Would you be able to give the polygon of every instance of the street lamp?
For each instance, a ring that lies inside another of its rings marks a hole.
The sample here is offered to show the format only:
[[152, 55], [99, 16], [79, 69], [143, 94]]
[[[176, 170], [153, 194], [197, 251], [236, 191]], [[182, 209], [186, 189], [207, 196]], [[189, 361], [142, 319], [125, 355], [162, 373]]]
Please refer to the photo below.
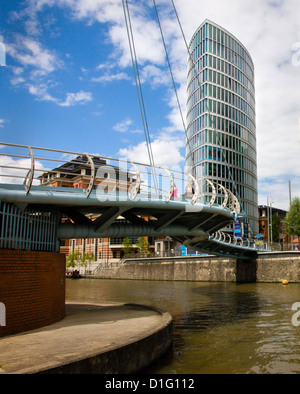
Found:
[[268, 222], [268, 240], [269, 248], [271, 247], [272, 241], [272, 204], [274, 204], [274, 200], [272, 198], [269, 202], [269, 198], [267, 198], [267, 204]]
[[268, 242], [268, 249], [270, 249], [272, 241], [272, 205], [274, 202], [274, 200], [272, 198], [270, 201], [268, 196], [267, 198], [267, 220], [268, 224], [267, 228]]

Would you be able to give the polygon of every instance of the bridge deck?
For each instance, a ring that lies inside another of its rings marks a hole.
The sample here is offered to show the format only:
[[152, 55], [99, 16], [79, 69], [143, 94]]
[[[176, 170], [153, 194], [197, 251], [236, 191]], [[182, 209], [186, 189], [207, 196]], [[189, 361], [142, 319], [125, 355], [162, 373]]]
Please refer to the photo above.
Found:
[[[0, 201], [13, 203], [23, 210], [28, 209], [43, 212], [59, 213], [63, 217], [70, 219], [59, 224], [58, 229], [58, 239], [118, 237], [159, 236], [171, 236], [192, 249], [207, 253], [212, 253], [218, 255], [229, 255], [244, 258], [251, 257], [256, 253], [256, 249], [216, 241], [211, 235], [232, 223], [236, 218], [237, 214], [217, 205], [212, 206], [197, 202], [192, 205], [189, 200], [182, 198], [174, 198], [167, 202], [162, 196], [141, 194], [133, 201], [127, 193], [123, 191], [113, 195], [92, 191], [88, 199], [83, 189], [56, 188], [41, 186], [32, 186], [30, 193], [26, 194], [24, 185], [2, 185], [0, 187]], [[115, 223], [116, 219], [121, 216], [126, 219], [126, 223]]]
[[[57, 216], [63, 218], [55, 230], [55, 236], [60, 239], [67, 238], [136, 237], [143, 236], [171, 236], [193, 249], [218, 254], [228, 254], [244, 256], [255, 253], [255, 249], [245, 247], [242, 242], [224, 232], [220, 238], [222, 229], [240, 219], [244, 219], [238, 199], [231, 191], [209, 179], [195, 179], [189, 170], [184, 173], [164, 168], [86, 154], [4, 143], [0, 143], [6, 164], [0, 165], [0, 213], [16, 223], [14, 228], [6, 222], [0, 226], [0, 240], [2, 245], [9, 243], [18, 227], [17, 219], [29, 225], [41, 213], [51, 213], [53, 222]], [[122, 223], [115, 223], [120, 216], [125, 219]], [[22, 238], [28, 240], [27, 232]], [[222, 242], [226, 236], [229, 242]], [[67, 161], [64, 157], [74, 157]], [[14, 208], [9, 208], [8, 204], [13, 204]], [[35, 231], [40, 231], [37, 223]]]

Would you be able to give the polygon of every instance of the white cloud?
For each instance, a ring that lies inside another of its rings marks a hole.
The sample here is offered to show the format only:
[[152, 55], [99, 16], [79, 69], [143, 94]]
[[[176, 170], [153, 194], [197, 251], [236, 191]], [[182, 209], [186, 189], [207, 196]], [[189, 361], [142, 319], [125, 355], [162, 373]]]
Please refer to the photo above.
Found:
[[[181, 155], [180, 150], [184, 145], [183, 141], [179, 140], [169, 140], [155, 139], [151, 144], [152, 151], [154, 157], [155, 165], [158, 166], [175, 169], [179, 169], [179, 165], [185, 158]], [[149, 163], [148, 153], [147, 146], [145, 142], [138, 143], [138, 145], [123, 149], [120, 149], [118, 153], [121, 158], [123, 159], [141, 163]]]
[[48, 91], [49, 86], [46, 84], [40, 83], [42, 84], [29, 84], [27, 85], [29, 93], [36, 97], [40, 101], [44, 101], [53, 102], [58, 105], [62, 107], [68, 107], [87, 103], [93, 100], [92, 93], [90, 92], [80, 91], [76, 93], [67, 93], [64, 101], [61, 100], [49, 94]]
[[[140, 65], [144, 65], [150, 62], [159, 65], [164, 65], [165, 55], [162, 43], [161, 42], [158, 28], [155, 22], [146, 19], [140, 15], [134, 15], [134, 19], [132, 23], [134, 35], [134, 39], [137, 56]], [[131, 65], [131, 57], [129, 49], [127, 34], [123, 23], [119, 25], [113, 25], [110, 30], [109, 34], [113, 44], [114, 44], [120, 54], [118, 57], [120, 66], [126, 67]]]
[[129, 128], [132, 124], [133, 123], [131, 119], [127, 119], [121, 122], [116, 124], [113, 128], [115, 130], [122, 133], [127, 132]]
[[[56, 55], [47, 49], [42, 47], [40, 43], [34, 39], [22, 36], [18, 36], [16, 42], [12, 44], [7, 44], [7, 53], [15, 59], [25, 67], [32, 67], [39, 72], [40, 75], [44, 75], [52, 72], [56, 69], [61, 66], [62, 62], [58, 59]], [[20, 70], [19, 66], [17, 70]]]
[[146, 66], [142, 68], [141, 75], [141, 82], [146, 83], [150, 83], [153, 88], [159, 87], [163, 85], [168, 86], [170, 86], [171, 81], [170, 76], [170, 74], [166, 70], [159, 67], [153, 64], [149, 65], [146, 65]]
[[[31, 167], [31, 160], [23, 158], [21, 159], [14, 159], [9, 156], [0, 156], [0, 184], [23, 184], [25, 179], [28, 172]], [[41, 162], [35, 159], [35, 178], [33, 182], [34, 186], [40, 184], [39, 180], [36, 179], [42, 172], [46, 170]]]
[[53, 84], [48, 78], [49, 75], [61, 68], [63, 63], [59, 60], [56, 54], [48, 49], [43, 47], [35, 38], [26, 37], [21, 35], [17, 35], [15, 42], [7, 45], [7, 53], [21, 65], [10, 67], [14, 76], [13, 76], [10, 81], [13, 86], [22, 86], [29, 90], [27, 91], [42, 101], [51, 101], [56, 103], [59, 101], [49, 93], [49, 90]]
[[92, 101], [92, 93], [90, 92], [81, 91], [77, 93], [67, 93], [67, 96], [65, 101], [63, 102], [58, 102], [58, 105], [65, 107], [73, 106], [77, 104], [85, 104], [91, 101]]
[[93, 82], [108, 83], [116, 81], [126, 80], [130, 80], [131, 79], [127, 74], [123, 72], [118, 72], [120, 73], [112, 74], [106, 73], [103, 75], [99, 77], [96, 77], [92, 78], [92, 80]]
[[38, 100], [43, 101], [51, 101], [56, 103], [57, 101], [57, 99], [51, 96], [48, 92], [48, 86], [43, 84], [39, 84], [35, 85], [31, 84], [27, 84], [29, 93], [38, 98]]
[[24, 72], [24, 68], [22, 67], [11, 67], [13, 72], [15, 75], [19, 75], [23, 73]]
[[25, 83], [26, 81], [26, 79], [22, 77], [14, 77], [16, 78], [12, 78], [10, 82], [11, 82], [11, 84], [15, 86], [21, 84]]
[[138, 134], [142, 133], [142, 130], [133, 128], [131, 126], [133, 125], [133, 121], [130, 119], [128, 118], [118, 123], [114, 126], [113, 125], [113, 130], [114, 130], [121, 133], [132, 134]]

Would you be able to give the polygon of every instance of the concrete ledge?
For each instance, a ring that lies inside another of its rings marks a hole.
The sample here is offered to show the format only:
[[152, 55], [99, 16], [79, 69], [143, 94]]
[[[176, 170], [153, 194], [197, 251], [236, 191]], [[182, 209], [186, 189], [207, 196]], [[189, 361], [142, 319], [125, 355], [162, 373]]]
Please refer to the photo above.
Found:
[[84, 373], [95, 374], [123, 374], [134, 373], [148, 366], [166, 352], [172, 343], [172, 318], [169, 314], [158, 309], [141, 305], [129, 304], [77, 304], [67, 303], [66, 308], [66, 317], [62, 321], [46, 327], [13, 336], [3, 338], [0, 342], [0, 374], [35, 374], [40, 373], [49, 374], [53, 373], [76, 374]]

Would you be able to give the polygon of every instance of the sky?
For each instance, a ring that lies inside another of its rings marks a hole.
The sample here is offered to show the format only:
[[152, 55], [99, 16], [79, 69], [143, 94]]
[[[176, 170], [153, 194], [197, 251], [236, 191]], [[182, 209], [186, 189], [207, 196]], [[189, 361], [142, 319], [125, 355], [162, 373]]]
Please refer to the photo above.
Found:
[[[2, 0], [0, 9], [0, 142], [10, 143], [94, 154], [145, 163], [149, 162], [147, 153], [145, 136], [126, 31], [122, 0]], [[206, 18], [222, 26], [238, 38], [251, 54], [255, 67], [257, 150], [259, 204], [264, 205], [271, 200], [276, 208], [289, 209], [289, 180], [291, 184], [292, 198], [300, 195], [300, 0], [173, 0], [186, 38], [189, 43], [194, 32]], [[176, 18], [171, 0], [128, 0], [148, 127], [155, 165], [184, 170], [186, 138], [155, 12], [154, 3], [156, 4], [183, 114], [185, 115], [187, 63], [186, 47]], [[2, 161], [7, 148], [1, 148]]]

